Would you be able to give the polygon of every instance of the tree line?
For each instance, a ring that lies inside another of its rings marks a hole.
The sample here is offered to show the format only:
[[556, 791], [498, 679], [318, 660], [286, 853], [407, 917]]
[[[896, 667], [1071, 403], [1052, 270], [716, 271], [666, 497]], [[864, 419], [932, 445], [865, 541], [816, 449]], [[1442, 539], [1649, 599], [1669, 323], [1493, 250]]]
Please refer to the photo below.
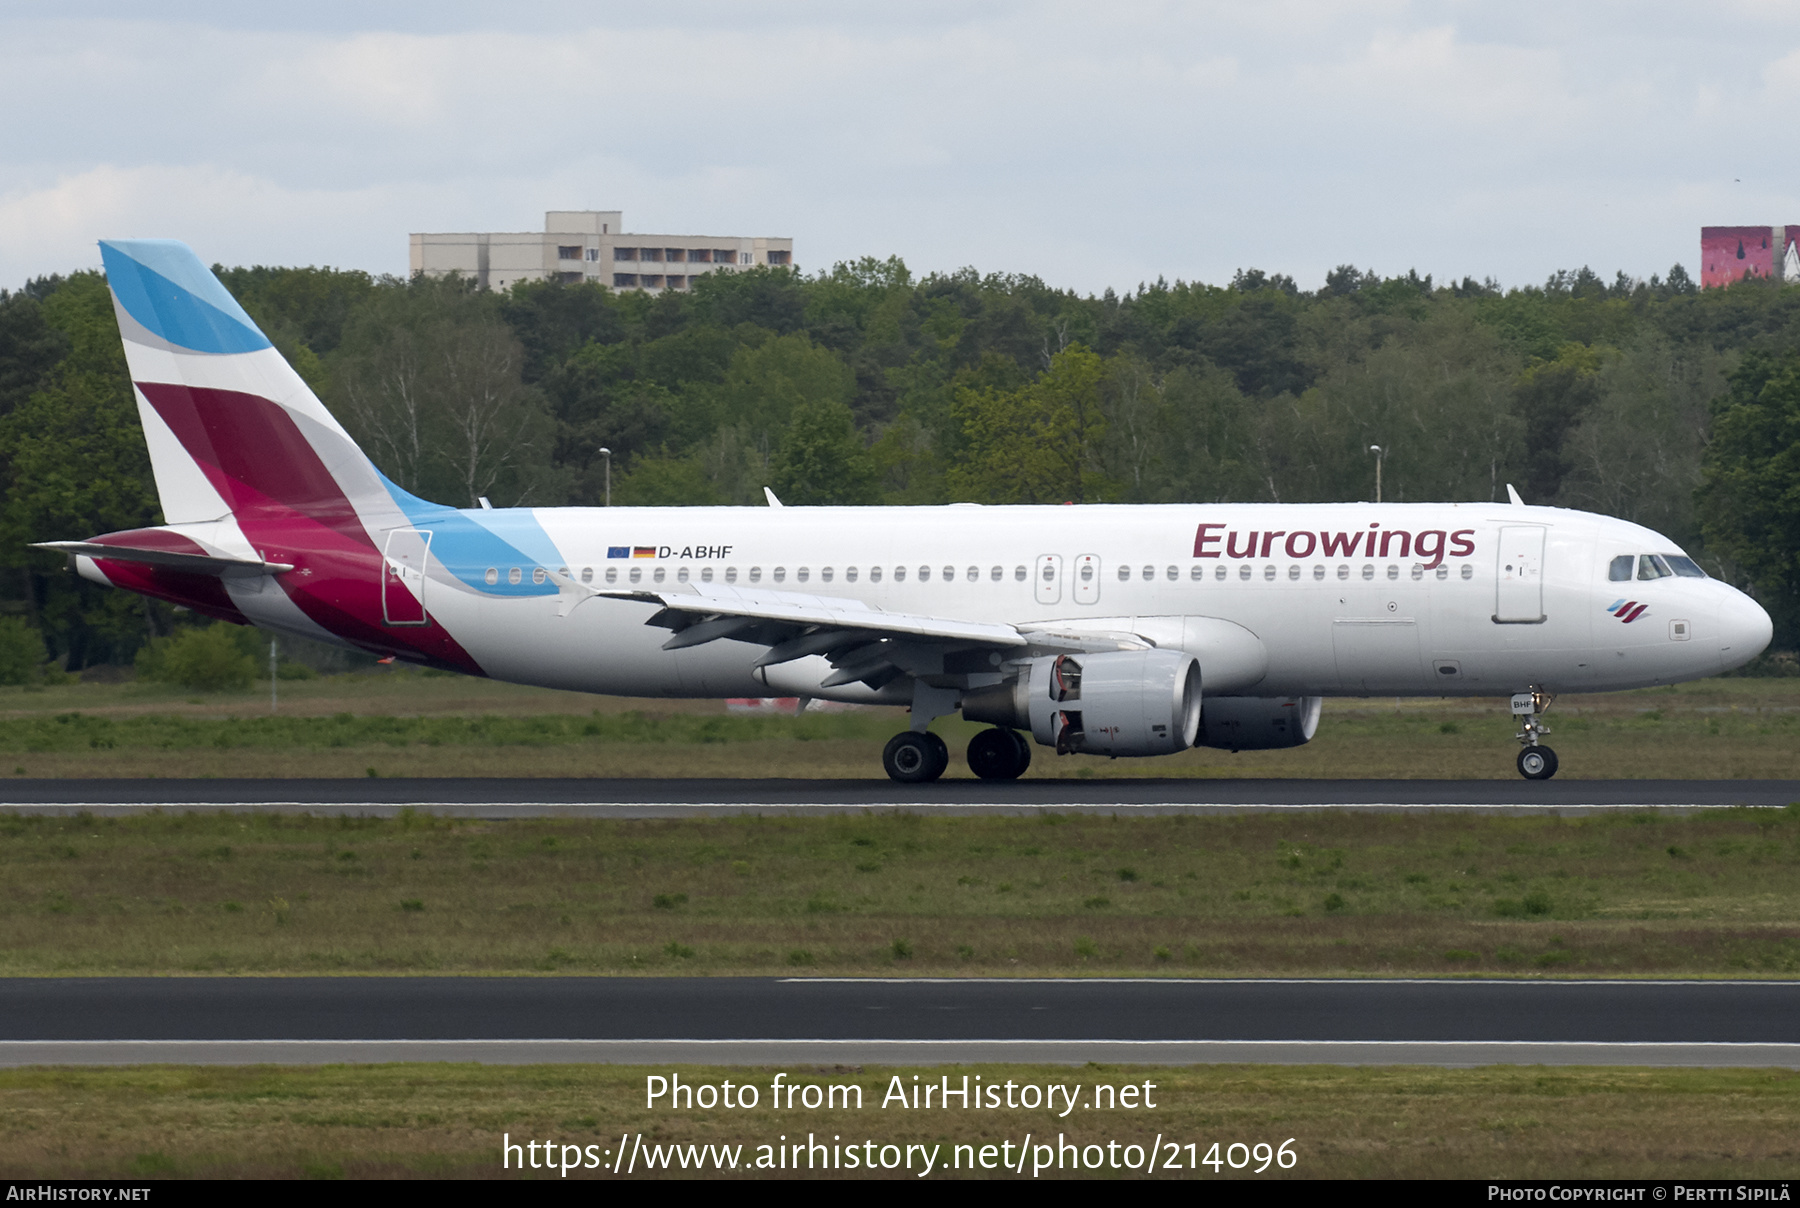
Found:
[[[223, 282], [391, 479], [418, 494], [451, 504], [600, 504], [609, 468], [615, 505], [761, 504], [764, 485], [791, 505], [1355, 500], [1373, 497], [1373, 444], [1383, 447], [1386, 500], [1503, 500], [1509, 482], [1529, 501], [1603, 512], [1654, 527], [1760, 597], [1777, 617], [1779, 645], [1800, 641], [1800, 292], [1763, 279], [1700, 292], [1679, 264], [1664, 277], [1604, 279], [1584, 267], [1523, 289], [1339, 267], [1310, 293], [1282, 275], [1244, 269], [1227, 285], [1163, 281], [1086, 297], [1028, 276], [959, 272], [915, 277], [899, 259], [864, 259], [809, 276], [785, 268], [714, 274], [662, 295], [543, 281], [492, 293], [458, 278], [408, 280], [326, 268], [216, 268]], [[82, 584], [26, 543], [157, 523], [156, 498], [104, 279], [80, 271], [0, 294], [0, 609], [27, 617], [70, 668], [123, 661], [180, 620], [139, 598]]]

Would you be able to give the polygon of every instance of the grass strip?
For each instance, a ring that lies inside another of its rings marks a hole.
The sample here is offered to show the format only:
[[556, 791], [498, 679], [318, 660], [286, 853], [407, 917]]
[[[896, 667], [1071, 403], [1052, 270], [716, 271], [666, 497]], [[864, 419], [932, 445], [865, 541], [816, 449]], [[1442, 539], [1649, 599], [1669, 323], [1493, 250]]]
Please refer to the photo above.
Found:
[[[275, 716], [256, 694], [189, 696], [156, 684], [72, 684], [43, 689], [0, 688], [0, 774], [39, 777], [106, 776], [663, 776], [667, 775], [880, 777], [880, 748], [906, 721], [899, 710], [784, 716], [729, 714], [719, 702], [622, 700], [403, 671], [377, 677], [343, 676], [295, 684]], [[1800, 778], [1800, 680], [1723, 679], [1637, 692], [1563, 698], [1549, 716], [1564, 778]], [[1204, 749], [1156, 759], [1117, 760], [1036, 752], [1030, 777], [1195, 776], [1418, 777], [1485, 778], [1512, 775], [1513, 723], [1499, 700], [1331, 700], [1315, 741], [1295, 750], [1234, 753]], [[960, 753], [979, 727], [948, 717], [933, 723], [954, 751], [950, 776], [968, 776]]]
[[902, 813], [635, 820], [580, 818], [477, 821], [408, 813], [390, 819], [222, 813], [0, 818], [0, 972], [7, 975], [242, 973], [432, 973], [771, 974], [793, 972], [1018, 975], [1367, 975], [1790, 976], [1800, 969], [1800, 928], [1793, 885], [1800, 866], [1800, 805], [1781, 810], [1720, 809], [1683, 816], [1643, 813], [1574, 817], [1360, 812], [1156, 817], [1071, 814], [941, 817]]
[[[501, 1137], [617, 1150], [621, 1135], [642, 1135], [645, 1146], [734, 1144], [754, 1163], [759, 1145], [807, 1140], [937, 1145], [948, 1163], [956, 1147], [1060, 1139], [1083, 1146], [1114, 1141], [1149, 1148], [1157, 1134], [1202, 1158], [1216, 1141], [1223, 1161], [1232, 1143], [1293, 1143], [1293, 1170], [1161, 1172], [1157, 1177], [1742, 1179], [1789, 1177], [1800, 1157], [1800, 1075], [1792, 1071], [1535, 1068], [992, 1066], [788, 1071], [788, 1082], [861, 1086], [862, 1110], [772, 1106], [772, 1071], [684, 1066], [679, 1072], [688, 1083], [758, 1084], [759, 1105], [745, 1110], [645, 1108], [646, 1077], [672, 1071], [604, 1066], [389, 1065], [309, 1067], [157, 1067], [0, 1070], [0, 1165], [12, 1178], [561, 1178], [555, 1171], [501, 1171]], [[968, 1075], [986, 1084], [1155, 1085], [1153, 1109], [1078, 1109], [915, 1110], [879, 1106], [896, 1075], [905, 1087]], [[1018, 1177], [964, 1168], [930, 1177]], [[1083, 1171], [1082, 1177], [1131, 1177], [1131, 1171]], [[815, 1172], [813, 1177], [871, 1177], [860, 1171]], [[568, 1177], [618, 1177], [601, 1170], [571, 1172]]]

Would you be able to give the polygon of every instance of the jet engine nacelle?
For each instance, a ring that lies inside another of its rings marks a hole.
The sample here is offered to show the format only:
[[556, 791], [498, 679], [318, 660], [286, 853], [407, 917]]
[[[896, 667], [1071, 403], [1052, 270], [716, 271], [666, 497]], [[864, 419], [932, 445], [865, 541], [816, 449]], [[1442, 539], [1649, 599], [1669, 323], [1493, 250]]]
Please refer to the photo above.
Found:
[[1212, 697], [1205, 701], [1197, 745], [1238, 751], [1289, 748], [1305, 744], [1312, 739], [1318, 729], [1323, 698]]
[[1038, 743], [1056, 747], [1059, 753], [1078, 752], [1114, 756], [1145, 756], [1175, 753], [1194, 745], [1201, 721], [1201, 668], [1195, 656], [1178, 651], [1153, 649], [1038, 658], [1023, 665], [1016, 680], [965, 693], [962, 709], [965, 719], [1030, 730]]

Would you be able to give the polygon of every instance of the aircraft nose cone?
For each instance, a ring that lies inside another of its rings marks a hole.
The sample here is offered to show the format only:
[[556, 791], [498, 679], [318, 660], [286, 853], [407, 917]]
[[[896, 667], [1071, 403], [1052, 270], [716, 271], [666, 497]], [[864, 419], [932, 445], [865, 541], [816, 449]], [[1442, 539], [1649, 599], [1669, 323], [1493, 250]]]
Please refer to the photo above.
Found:
[[1720, 652], [1724, 671], [1744, 665], [1759, 655], [1772, 641], [1773, 628], [1770, 616], [1756, 601], [1734, 589], [1730, 589], [1730, 595], [1720, 607]]

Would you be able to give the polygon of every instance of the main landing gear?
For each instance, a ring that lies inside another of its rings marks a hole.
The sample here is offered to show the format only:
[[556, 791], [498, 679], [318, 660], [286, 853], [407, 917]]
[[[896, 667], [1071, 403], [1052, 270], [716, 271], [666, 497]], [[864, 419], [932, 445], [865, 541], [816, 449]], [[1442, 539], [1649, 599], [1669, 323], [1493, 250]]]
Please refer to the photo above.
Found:
[[947, 746], [941, 737], [929, 731], [905, 731], [891, 738], [883, 751], [883, 766], [890, 778], [901, 783], [923, 783], [937, 780], [949, 766], [949, 755]]
[[[890, 778], [901, 783], [924, 783], [936, 780], [947, 770], [949, 759], [947, 746], [941, 737], [929, 731], [905, 731], [891, 738], [883, 752], [883, 766]], [[1028, 769], [1031, 759], [1030, 741], [1017, 731], [1002, 727], [995, 727], [976, 734], [969, 744], [967, 758], [971, 770], [981, 779], [996, 780], [1016, 779]]]
[[[957, 711], [961, 694], [953, 688], [934, 688], [921, 679], [913, 685], [912, 728], [889, 739], [883, 753], [883, 768], [893, 780], [903, 783], [928, 783], [941, 777], [948, 767], [949, 755], [945, 741], [927, 728], [931, 720]], [[971, 770], [982, 779], [995, 780], [1015, 779], [1026, 771], [1031, 761], [1030, 739], [1022, 733], [1004, 726], [998, 726], [979, 732], [970, 742], [966, 756]]]
[[979, 733], [970, 741], [967, 751], [967, 761], [972, 771], [981, 779], [1004, 780], [1016, 779], [1026, 771], [1031, 761], [1030, 741], [1017, 731], [1003, 727], [994, 727]]
[[1517, 767], [1523, 777], [1534, 780], [1549, 780], [1558, 771], [1558, 759], [1554, 750], [1540, 742], [1540, 738], [1551, 731], [1541, 722], [1541, 716], [1548, 708], [1554, 698], [1535, 685], [1529, 692], [1514, 694], [1511, 699], [1511, 711], [1519, 720], [1520, 729], [1516, 737], [1523, 747], [1517, 758]]

